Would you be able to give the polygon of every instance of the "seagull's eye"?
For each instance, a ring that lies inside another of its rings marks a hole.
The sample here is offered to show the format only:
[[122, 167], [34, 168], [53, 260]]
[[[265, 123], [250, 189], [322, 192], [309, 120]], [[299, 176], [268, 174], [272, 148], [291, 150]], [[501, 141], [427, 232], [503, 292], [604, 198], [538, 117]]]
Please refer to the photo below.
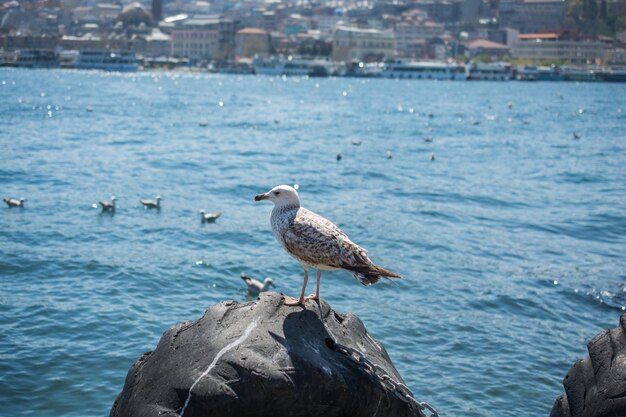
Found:
[[275, 194], [273, 195], [277, 196], [281, 193], [277, 191], [273, 193]]

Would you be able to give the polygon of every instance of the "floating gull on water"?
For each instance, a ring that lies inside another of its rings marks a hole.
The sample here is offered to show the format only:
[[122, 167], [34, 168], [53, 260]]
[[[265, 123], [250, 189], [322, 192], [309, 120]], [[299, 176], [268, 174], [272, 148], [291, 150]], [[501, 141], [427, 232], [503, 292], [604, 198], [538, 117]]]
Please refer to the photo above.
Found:
[[353, 144], [351, 145], [359, 146], [363, 143], [362, 142], [361, 140], [353, 139], [352, 139], [351, 143]]
[[429, 155], [429, 160], [432, 161], [436, 160], [435, 159], [435, 155], [436, 154], [432, 153]]
[[386, 154], [386, 158], [388, 159], [392, 159], [392, 153], [391, 151], [387, 151]]
[[[117, 197], [113, 196], [109, 200], [98, 201], [100, 202], [98, 203], [101, 207], [103, 212], [111, 212], [115, 211], [116, 207], [116, 198]], [[98, 205], [94, 204], [91, 206], [98, 209]]]
[[202, 122], [199, 122], [199, 126], [202, 127], [206, 127], [208, 126], [208, 122], [204, 121], [200, 121]]
[[140, 200], [141, 204], [146, 208], [151, 209], [160, 209], [160, 202], [163, 198], [159, 196], [156, 196], [155, 200], [144, 199]]
[[342, 153], [340, 152], [339, 151], [336, 155], [336, 160], [339, 161], [342, 159]]
[[250, 292], [255, 293], [263, 292], [268, 291], [270, 286], [274, 286], [272, 278], [267, 278], [262, 282], [259, 281], [249, 276], [242, 272], [241, 274], [241, 278], [246, 284]]
[[201, 217], [202, 223], [213, 222], [223, 214], [221, 212], [211, 213], [206, 213], [204, 210], [200, 210]]
[[581, 135], [575, 132], [573, 132], [573, 138], [577, 140], [581, 138]]
[[[276, 187], [264, 194], [260, 194], [255, 197], [254, 201], [269, 200], [275, 204], [271, 216], [271, 223], [273, 234], [287, 252], [302, 264], [304, 271], [304, 282], [299, 299], [290, 297], [285, 301], [285, 305], [298, 305], [310, 299], [319, 300], [319, 286], [321, 274], [321, 270], [331, 270], [344, 269], [349, 271], [364, 285], [370, 285], [375, 283], [383, 276], [391, 281], [390, 277], [401, 278], [397, 274], [372, 263], [365, 250], [351, 241], [345, 233], [330, 221], [300, 206], [299, 196], [295, 189], [286, 185]], [[305, 298], [304, 293], [307, 285], [309, 268], [316, 268], [317, 274], [316, 293]]]
[[428, 136], [423, 137], [423, 140], [426, 142], [431, 142], [433, 141], [433, 137], [430, 135]]
[[3, 201], [7, 204], [9, 208], [14, 207], [20, 207], [20, 208], [24, 207], [24, 202], [27, 201], [23, 198], [17, 199], [8, 198], [4, 198]]

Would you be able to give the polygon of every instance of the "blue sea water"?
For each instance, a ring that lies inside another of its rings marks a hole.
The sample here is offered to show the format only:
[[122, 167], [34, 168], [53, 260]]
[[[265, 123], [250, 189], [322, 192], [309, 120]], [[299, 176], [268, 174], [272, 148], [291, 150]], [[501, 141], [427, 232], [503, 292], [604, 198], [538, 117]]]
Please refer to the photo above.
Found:
[[[113, 74], [97, 72], [0, 69], [0, 195], [27, 198], [25, 209], [0, 208], [0, 416], [103, 416], [121, 389], [129, 367], [142, 353], [155, 347], [162, 333], [177, 322], [200, 317], [206, 308], [225, 299], [247, 300], [239, 273], [273, 277], [278, 290], [296, 296], [302, 283], [302, 268], [275, 243], [268, 224], [272, 204], [252, 203], [252, 196], [281, 183], [298, 184], [303, 205], [333, 220], [369, 252], [372, 259], [404, 276], [398, 287], [384, 282], [365, 288], [345, 272], [323, 273], [321, 294], [337, 311], [358, 314], [374, 337], [382, 342], [417, 399], [429, 401], [445, 417], [545, 416], [562, 389], [561, 380], [575, 360], [586, 355], [585, 344], [602, 329], [615, 327], [626, 303], [626, 84], [455, 82], [284, 78], [176, 73]], [[120, 206], [114, 215], [100, 214], [91, 204], [115, 194]], [[138, 199], [163, 195], [160, 212], [141, 209]], [[198, 209], [225, 213], [215, 224], [201, 224]]]

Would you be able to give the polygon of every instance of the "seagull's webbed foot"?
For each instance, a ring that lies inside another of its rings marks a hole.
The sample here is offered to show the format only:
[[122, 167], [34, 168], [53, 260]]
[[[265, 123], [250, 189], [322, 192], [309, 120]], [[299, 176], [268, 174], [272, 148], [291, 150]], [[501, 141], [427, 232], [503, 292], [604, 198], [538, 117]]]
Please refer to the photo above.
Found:
[[314, 300], [314, 301], [319, 300], [319, 296], [316, 294], [310, 294], [309, 296], [305, 297], [305, 301]]
[[282, 298], [284, 305], [289, 306], [295, 306], [303, 304], [306, 299], [304, 298], [297, 298], [285, 296], [282, 297]]

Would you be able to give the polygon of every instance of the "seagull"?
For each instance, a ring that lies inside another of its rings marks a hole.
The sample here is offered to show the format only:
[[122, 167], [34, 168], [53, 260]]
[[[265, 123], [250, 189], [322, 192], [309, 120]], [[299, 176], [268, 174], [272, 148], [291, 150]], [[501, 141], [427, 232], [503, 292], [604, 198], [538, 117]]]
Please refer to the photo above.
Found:
[[[299, 299], [286, 296], [285, 305], [299, 305], [308, 300], [319, 300], [319, 285], [322, 270], [333, 270], [342, 269], [350, 271], [362, 284], [368, 286], [375, 283], [382, 277], [389, 278], [402, 278], [397, 274], [372, 263], [365, 250], [351, 241], [345, 233], [330, 221], [300, 206], [299, 196], [295, 189], [287, 185], [280, 185], [263, 194], [256, 195], [254, 201], [271, 200], [274, 204], [271, 216], [271, 225], [274, 236], [282, 244], [283, 248], [303, 266], [304, 272], [304, 282]], [[306, 289], [309, 268], [315, 268], [317, 273], [316, 293], [305, 298], [304, 294]]]
[[[116, 198], [115, 196], [111, 196], [110, 200], [105, 200], [101, 201], [100, 200], [98, 204], [101, 206], [103, 212], [111, 212], [115, 211], [116, 207]], [[95, 204], [93, 204], [92, 207], [97, 208], [99, 207]]]
[[433, 137], [429, 135], [430, 136], [427, 136], [423, 137], [423, 140], [428, 143], [432, 142], [433, 141]]
[[391, 151], [387, 151], [386, 154], [386, 158], [388, 159], [392, 159], [392, 155], [393, 156]]
[[339, 161], [342, 159], [342, 153], [340, 152], [339, 151], [336, 155], [336, 160]]
[[4, 198], [3, 201], [7, 204], [9, 208], [16, 207], [24, 208], [24, 202], [27, 201], [23, 198], [17, 199], [8, 198]]
[[144, 199], [140, 200], [141, 204], [146, 208], [151, 209], [160, 209], [160, 201], [163, 199], [159, 196], [156, 196], [155, 200]]
[[222, 214], [221, 212], [211, 213], [207, 213], [203, 210], [200, 210], [201, 217], [202, 223], [207, 223], [207, 222], [211, 223], [216, 221], [215, 220], [221, 216]]
[[573, 132], [573, 138], [577, 140], [581, 138], [581, 135], [575, 132]]
[[247, 285], [250, 292], [254, 293], [258, 293], [268, 291], [270, 286], [274, 286], [272, 278], [267, 278], [262, 282], [259, 281], [249, 276], [242, 272], [241, 274], [241, 278]]
[[362, 143], [362, 141], [357, 139], [352, 139], [351, 144], [352, 142], [352, 145], [356, 146], [360, 146]]
[[430, 153], [429, 158], [430, 161], [434, 161], [435, 159], [435, 155], [434, 153]]

